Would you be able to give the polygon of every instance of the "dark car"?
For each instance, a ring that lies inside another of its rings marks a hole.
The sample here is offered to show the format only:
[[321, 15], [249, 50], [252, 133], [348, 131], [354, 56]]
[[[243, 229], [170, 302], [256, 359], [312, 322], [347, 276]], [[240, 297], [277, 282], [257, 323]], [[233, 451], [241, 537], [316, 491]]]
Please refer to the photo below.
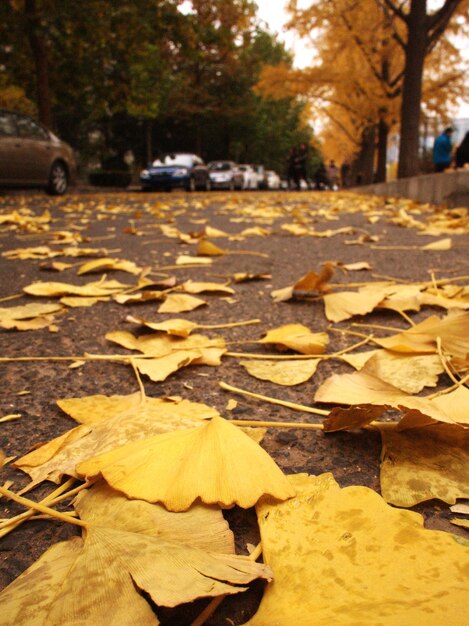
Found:
[[69, 184], [75, 181], [76, 169], [76, 163], [73, 151], [70, 146], [59, 139], [50, 131], [27, 116], [0, 108], [0, 187], [40, 187], [45, 188], [47, 192], [53, 195], [62, 195], [67, 189]]
[[195, 154], [187, 153], [173, 153], [165, 156], [161, 159], [156, 160], [140, 173], [140, 180], [143, 190], [164, 190], [169, 191], [173, 189], [184, 189], [188, 191], [203, 190], [210, 190], [210, 182], [208, 170], [202, 159]]
[[210, 174], [211, 189], [242, 190], [244, 186], [244, 173], [238, 168], [237, 164], [231, 161], [214, 161], [209, 163], [208, 167]]

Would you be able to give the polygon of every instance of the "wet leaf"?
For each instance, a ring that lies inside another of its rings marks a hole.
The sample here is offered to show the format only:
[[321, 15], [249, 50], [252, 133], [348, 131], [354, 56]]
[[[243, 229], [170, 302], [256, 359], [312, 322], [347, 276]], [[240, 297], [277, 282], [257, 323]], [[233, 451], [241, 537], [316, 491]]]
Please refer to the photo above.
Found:
[[420, 502], [436, 498], [453, 505], [457, 498], [469, 498], [469, 431], [447, 424], [436, 424], [429, 426], [398, 431], [394, 429], [380, 429], [383, 443], [383, 450], [380, 474], [381, 492], [386, 501], [397, 506], [410, 507]]
[[282, 503], [273, 503], [264, 498], [256, 508], [260, 527], [264, 558], [276, 574], [274, 582], [268, 585], [257, 614], [246, 624], [250, 626], [301, 624], [312, 626], [359, 624], [365, 626], [408, 624], [423, 624], [435, 626], [446, 623], [460, 624], [467, 600], [467, 587], [464, 573], [469, 566], [469, 549], [455, 541], [452, 534], [423, 529], [423, 518], [419, 514], [391, 507], [375, 492], [365, 487], [339, 487], [330, 474], [318, 476], [293, 475], [289, 477], [297, 493], [297, 497]]

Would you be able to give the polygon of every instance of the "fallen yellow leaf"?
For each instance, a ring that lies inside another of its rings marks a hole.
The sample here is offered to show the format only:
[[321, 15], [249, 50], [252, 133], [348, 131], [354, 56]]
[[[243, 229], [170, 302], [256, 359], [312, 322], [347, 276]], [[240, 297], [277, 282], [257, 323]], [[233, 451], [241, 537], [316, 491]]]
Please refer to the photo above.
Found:
[[260, 527], [264, 559], [273, 569], [276, 578], [267, 587], [257, 613], [245, 626], [283, 626], [297, 624], [312, 626], [350, 626], [356, 624], [362, 626], [394, 626], [398, 624], [434, 626], [463, 624], [467, 597], [466, 571], [469, 567], [469, 549], [458, 543], [451, 534], [424, 529], [422, 517], [417, 513], [396, 509], [386, 504], [378, 494], [366, 487], [349, 487], [341, 489], [329, 473], [318, 476], [293, 475], [288, 477], [298, 496], [283, 503], [274, 503], [264, 498], [256, 507]]
[[239, 429], [222, 418], [216, 417], [201, 427], [154, 437], [127, 445], [79, 464], [77, 470], [80, 475], [88, 477], [102, 475], [111, 486], [132, 498], [138, 498], [153, 502], [161, 502], [170, 511], [185, 511], [199, 498], [203, 503], [230, 507], [236, 504], [244, 508], [252, 507], [263, 494], [267, 493], [278, 499], [285, 499], [294, 495], [294, 491], [279, 468], [266, 452]]

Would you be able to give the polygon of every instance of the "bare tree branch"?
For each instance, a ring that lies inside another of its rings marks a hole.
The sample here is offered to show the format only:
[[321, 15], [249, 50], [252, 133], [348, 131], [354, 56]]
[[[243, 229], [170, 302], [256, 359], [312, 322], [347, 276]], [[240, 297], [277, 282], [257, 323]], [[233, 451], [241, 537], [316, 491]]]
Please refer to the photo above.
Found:
[[427, 25], [428, 23], [427, 29], [428, 51], [432, 50], [445, 30], [450, 20], [462, 0], [446, 0], [443, 6], [436, 12], [428, 18]]
[[408, 17], [404, 12], [402, 8], [403, 4], [398, 6], [391, 0], [378, 0], [380, 5], [389, 8], [394, 15], [403, 21], [407, 23]]

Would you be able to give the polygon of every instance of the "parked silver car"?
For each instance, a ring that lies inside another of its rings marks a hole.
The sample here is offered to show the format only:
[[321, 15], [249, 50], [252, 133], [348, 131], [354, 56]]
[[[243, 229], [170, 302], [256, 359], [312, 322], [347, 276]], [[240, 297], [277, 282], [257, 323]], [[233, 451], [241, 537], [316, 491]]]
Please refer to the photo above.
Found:
[[74, 182], [76, 174], [76, 162], [72, 148], [58, 138], [50, 131], [27, 116], [11, 111], [0, 109], [0, 186], [7, 187], [41, 187], [54, 196], [65, 193], [70, 183]]
[[257, 190], [258, 186], [259, 178], [252, 165], [248, 164], [240, 164], [239, 167], [243, 174], [244, 181], [243, 188], [246, 190]]
[[244, 177], [237, 164], [232, 161], [212, 161], [208, 165], [211, 187], [213, 189], [242, 190], [244, 185]]

